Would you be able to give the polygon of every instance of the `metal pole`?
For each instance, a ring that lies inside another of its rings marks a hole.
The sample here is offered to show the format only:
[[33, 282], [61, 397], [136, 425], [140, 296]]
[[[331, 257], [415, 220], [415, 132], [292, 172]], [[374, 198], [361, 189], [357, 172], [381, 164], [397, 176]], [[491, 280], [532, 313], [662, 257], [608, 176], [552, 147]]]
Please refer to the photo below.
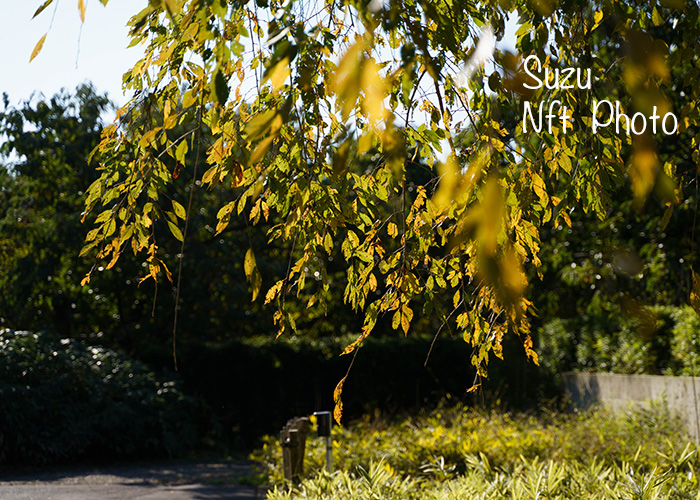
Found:
[[331, 412], [327, 411], [313, 413], [317, 418], [317, 425], [318, 437], [325, 437], [326, 449], [326, 469], [328, 473], [333, 473], [332, 454], [332, 425]]
[[329, 474], [333, 473], [332, 454], [332, 439], [329, 435], [325, 437], [326, 445], [326, 469]]

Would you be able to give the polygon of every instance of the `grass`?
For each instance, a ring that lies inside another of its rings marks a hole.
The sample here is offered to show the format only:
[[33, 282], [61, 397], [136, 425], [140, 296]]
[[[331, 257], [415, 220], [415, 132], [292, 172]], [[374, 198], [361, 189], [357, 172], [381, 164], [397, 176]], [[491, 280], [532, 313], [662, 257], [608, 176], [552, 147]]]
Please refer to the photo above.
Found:
[[680, 419], [670, 414], [664, 405], [658, 405], [617, 414], [601, 409], [575, 414], [547, 413], [538, 416], [476, 411], [461, 406], [441, 407], [434, 411], [399, 419], [389, 419], [379, 416], [369, 417], [342, 428], [335, 428], [333, 439], [334, 462], [338, 471], [331, 476], [323, 472], [324, 450], [321, 440], [309, 435], [305, 463], [307, 480], [293, 489], [284, 488], [280, 448], [277, 437], [267, 437], [262, 447], [252, 454], [263, 480], [278, 487], [267, 495], [270, 500], [304, 498], [449, 499], [467, 498], [558, 499], [700, 499], [697, 471], [699, 463], [695, 448], [683, 432]]

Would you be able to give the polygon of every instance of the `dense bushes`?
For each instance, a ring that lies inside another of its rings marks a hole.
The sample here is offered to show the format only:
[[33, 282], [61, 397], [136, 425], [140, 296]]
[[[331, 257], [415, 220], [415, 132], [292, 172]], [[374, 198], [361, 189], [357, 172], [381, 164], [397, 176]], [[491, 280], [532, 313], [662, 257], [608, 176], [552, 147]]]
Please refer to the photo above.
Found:
[[588, 370], [604, 372], [676, 375], [700, 375], [700, 319], [690, 307], [651, 306], [637, 309], [630, 314], [606, 318], [602, 320], [585, 318], [566, 319], [556, 318], [549, 321], [542, 327], [539, 337], [539, 355], [544, 367], [551, 373], [572, 370]]
[[[688, 442], [681, 417], [670, 413], [664, 405], [658, 404], [647, 408], [617, 414], [605, 409], [571, 414], [541, 414], [537, 416], [473, 410], [460, 405], [449, 407], [442, 406], [433, 411], [399, 419], [365, 418], [333, 431], [334, 462], [339, 469], [353, 471], [360, 467], [366, 468], [373, 462], [383, 461], [402, 475], [428, 479], [448, 479], [468, 472], [470, 466], [466, 457], [482, 457], [495, 468], [513, 470], [524, 460], [572, 461], [586, 465], [596, 461], [607, 466], [634, 462], [636, 468], [649, 471], [666, 460], [662, 454], [678, 454]], [[259, 463], [265, 479], [273, 483], [281, 483], [283, 479], [281, 452], [278, 436], [268, 436], [262, 447], [252, 454], [252, 458]], [[305, 465], [309, 477], [323, 468], [325, 463], [324, 445], [312, 432], [307, 442]]]
[[199, 444], [200, 430], [196, 420], [201, 413], [201, 402], [184, 395], [175, 381], [162, 375], [156, 375], [144, 365], [118, 352], [100, 347], [87, 346], [76, 340], [55, 338], [48, 334], [0, 330], [0, 400], [2, 404], [0, 415], [0, 463], [35, 463], [40, 464], [84, 458], [100, 459], [139, 455], [171, 455], [181, 453]]
[[[336, 472], [332, 475], [322, 472], [324, 464], [324, 445], [312, 432], [307, 442], [305, 469], [308, 479], [291, 489], [277, 487], [267, 495], [268, 500], [369, 498], [383, 500], [533, 499], [571, 500], [586, 499], [609, 500], [654, 499], [697, 500], [699, 463], [695, 448], [680, 431], [681, 421], [660, 405], [623, 414], [599, 410], [575, 414], [552, 414], [536, 417], [470, 410], [460, 405], [401, 419], [367, 419], [333, 431], [333, 449]], [[283, 483], [279, 439], [270, 436], [264, 447], [252, 455], [263, 468], [263, 480], [279, 485]]]
[[[307, 480], [290, 490], [277, 488], [268, 494], [268, 500], [373, 498], [379, 500], [452, 500], [477, 498], [485, 500], [545, 498], [555, 500], [595, 499], [600, 500], [660, 499], [697, 500], [700, 466], [695, 448], [680, 431], [681, 421], [660, 404], [625, 414], [602, 410], [573, 414], [552, 414], [536, 417], [470, 410], [460, 405], [400, 419], [367, 419], [333, 431], [333, 449], [336, 472], [331, 476], [324, 472], [324, 444], [311, 432], [304, 461]], [[271, 436], [253, 456], [262, 466], [264, 480], [280, 486], [283, 482], [279, 439]]]

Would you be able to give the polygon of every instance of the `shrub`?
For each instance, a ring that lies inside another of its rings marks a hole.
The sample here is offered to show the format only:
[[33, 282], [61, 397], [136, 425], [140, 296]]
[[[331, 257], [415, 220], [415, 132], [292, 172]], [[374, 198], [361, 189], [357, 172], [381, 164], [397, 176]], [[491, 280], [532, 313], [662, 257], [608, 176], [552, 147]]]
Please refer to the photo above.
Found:
[[679, 361], [679, 366], [676, 368], [675, 375], [697, 376], [700, 375], [700, 317], [688, 306], [673, 309], [671, 316], [673, 321], [671, 347], [671, 352], [674, 358]]
[[[341, 470], [352, 471], [359, 467], [368, 468], [372, 462], [382, 462], [402, 476], [442, 480], [465, 474], [469, 468], [467, 457], [480, 457], [496, 468], [513, 470], [523, 459], [536, 460], [571, 461], [586, 465], [598, 461], [608, 466], [634, 462], [636, 467], [649, 471], [663, 462], [660, 450], [681, 450], [687, 443], [680, 418], [670, 414], [664, 406], [657, 405], [623, 414], [617, 414], [603, 409], [573, 414], [543, 414], [539, 416], [481, 412], [459, 405], [393, 421], [369, 417], [333, 431], [334, 462]], [[269, 481], [280, 484], [283, 480], [281, 453], [278, 436], [269, 436], [262, 447], [251, 455]], [[325, 463], [325, 449], [320, 439], [313, 439], [313, 430], [307, 441], [305, 468], [309, 476], [321, 470]]]
[[86, 345], [74, 339], [58, 339], [49, 334], [0, 330], [0, 398], [3, 410], [0, 414], [0, 462], [43, 464], [89, 457], [100, 459], [139, 455], [173, 455], [185, 452], [198, 444], [199, 434], [196, 415], [201, 411], [201, 403], [183, 394], [175, 380], [152, 372], [146, 366], [117, 351]]
[[492, 466], [485, 457], [470, 456], [466, 458], [467, 470], [464, 475], [443, 481], [431, 481], [419, 483], [410, 478], [400, 478], [394, 470], [386, 464], [371, 464], [369, 469], [359, 468], [353, 474], [341, 471], [331, 474], [321, 473], [289, 490], [276, 488], [268, 493], [267, 500], [324, 500], [330, 498], [337, 500], [369, 499], [378, 500], [456, 500], [472, 499], [491, 500], [511, 499], [516, 500], [542, 499], [561, 500], [613, 500], [650, 499], [697, 500], [698, 482], [696, 459], [692, 450], [686, 449], [679, 456], [677, 461], [649, 471], [637, 468], [635, 463], [606, 466], [599, 461], [593, 460], [588, 464], [535, 459], [519, 459], [512, 467], [504, 468]]
[[604, 322], [587, 316], [574, 319], [555, 318], [545, 323], [540, 329], [538, 349], [543, 366], [549, 373], [576, 370], [638, 374], [691, 375], [700, 373], [700, 343], [697, 339], [700, 333], [700, 319], [689, 306], [678, 307], [664, 306], [651, 306], [643, 308], [637, 306], [631, 315], [612, 316]]

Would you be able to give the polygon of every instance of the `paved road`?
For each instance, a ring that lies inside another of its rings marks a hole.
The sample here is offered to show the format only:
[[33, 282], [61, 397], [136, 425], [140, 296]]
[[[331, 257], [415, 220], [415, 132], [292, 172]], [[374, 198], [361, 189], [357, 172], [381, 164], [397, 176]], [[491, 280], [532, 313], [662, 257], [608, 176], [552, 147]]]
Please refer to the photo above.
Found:
[[86, 467], [74, 469], [59, 469], [4, 473], [0, 477], [0, 500], [230, 500], [256, 500], [265, 498], [265, 489], [237, 484], [241, 478], [250, 474], [250, 464], [222, 462], [218, 463], [175, 463], [109, 467]]
[[141, 486], [133, 484], [87, 485], [43, 484], [26, 484], [5, 486], [0, 483], [0, 499], [5, 500], [253, 500], [257, 498], [264, 499], [264, 494], [249, 486], [222, 486], [197, 484], [174, 486]]

